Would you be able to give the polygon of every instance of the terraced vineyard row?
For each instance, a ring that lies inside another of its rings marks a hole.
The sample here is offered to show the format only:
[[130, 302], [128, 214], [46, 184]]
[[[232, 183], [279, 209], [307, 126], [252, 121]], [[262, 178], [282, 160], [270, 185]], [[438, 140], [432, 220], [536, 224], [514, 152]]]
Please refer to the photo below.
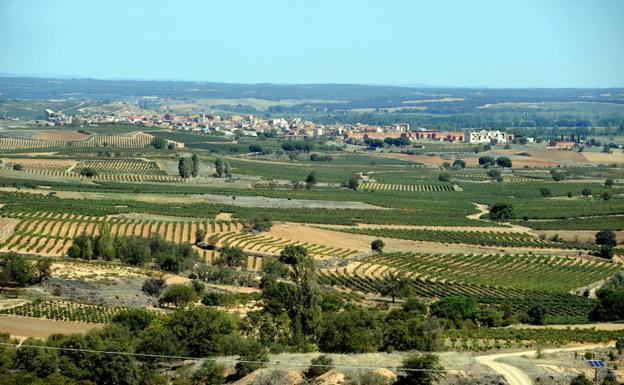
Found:
[[438, 192], [459, 191], [459, 188], [454, 185], [436, 184], [391, 184], [371, 182], [362, 182], [360, 186], [360, 190], [379, 191], [399, 191], [422, 192]]
[[581, 245], [575, 243], [561, 242], [556, 242], [544, 240], [527, 233], [515, 232], [470, 231], [439, 230], [423, 229], [392, 229], [382, 228], [378, 229], [372, 228], [346, 228], [348, 229], [337, 229], [343, 232], [368, 235], [379, 237], [393, 238], [420, 241], [466, 244], [472, 244], [484, 246], [511, 247], [563, 248], [568, 249], [582, 249]]
[[77, 162], [72, 160], [58, 159], [35, 159], [21, 158], [17, 159], [13, 158], [14, 159], [3, 159], [3, 162], [12, 167], [16, 165], [20, 165], [24, 171], [33, 172], [44, 170], [47, 172], [60, 173], [68, 171], [75, 166]]
[[167, 175], [164, 171], [160, 169], [156, 163], [137, 160], [119, 160], [101, 161], [97, 160], [93, 161], [82, 161], [77, 164], [76, 169], [79, 170], [86, 168], [90, 168], [102, 174], [111, 174], [115, 175], [126, 174], [155, 175]]
[[16, 226], [13, 232], [0, 241], [0, 250], [44, 254], [42, 255], [60, 256], [65, 254], [70, 246], [72, 238], [84, 232], [97, 235], [103, 222], [107, 222], [110, 226], [111, 235], [134, 235], [148, 237], [152, 234], [159, 234], [168, 241], [194, 243], [196, 230], [200, 228], [204, 230], [208, 236], [225, 232], [240, 230], [242, 226], [240, 222], [217, 221], [186, 221], [188, 222], [138, 220], [110, 217], [93, 217], [70, 214], [40, 213], [35, 212], [31, 213], [15, 213], [14, 217], [22, 219]]
[[[219, 251], [215, 250], [207, 250], [193, 246], [193, 247], [198, 253], [201, 259], [206, 263], [210, 265], [214, 264], [220, 256]], [[262, 266], [262, 257], [250, 255], [248, 255], [245, 263], [242, 267], [243, 271], [257, 272], [261, 270]]]
[[[178, 176], [166, 175], [151, 175], [129, 174], [98, 174], [93, 177], [89, 178], [95, 180], [115, 181], [136, 182], [185, 182], [188, 180]], [[75, 172], [56, 171], [52, 171], [44, 169], [36, 169], [26, 169], [25, 171], [36, 174], [60, 177], [77, 178], [85, 178], [85, 177]]]
[[[563, 292], [498, 287], [467, 283], [437, 281], [408, 274], [398, 273], [391, 270], [385, 273], [379, 271], [373, 276], [366, 271], [368, 264], [364, 264], [361, 269], [349, 270], [348, 268], [324, 269], [319, 269], [319, 283], [323, 285], [332, 286], [348, 290], [353, 290], [364, 293], [378, 293], [387, 280], [396, 279], [397, 275], [409, 279], [412, 295], [425, 299], [431, 300], [460, 295], [473, 297], [480, 303], [498, 306], [509, 305], [516, 311], [525, 311], [533, 305], [544, 305], [548, 317], [559, 319], [569, 319], [584, 318], [595, 304], [593, 300]], [[373, 265], [372, 269], [380, 269]]]
[[297, 245], [305, 247], [311, 255], [318, 256], [326, 256], [347, 257], [356, 254], [357, 251], [348, 249], [334, 248], [314, 244], [297, 242], [292, 240], [273, 237], [261, 234], [235, 232], [230, 233], [225, 233], [218, 236], [218, 242], [224, 246], [239, 247], [246, 251], [270, 254], [279, 254], [284, 247], [291, 245]]
[[457, 282], [513, 288], [527, 288], [545, 290], [567, 291], [575, 288], [582, 287], [594, 282], [609, 277], [620, 268], [610, 262], [595, 260], [566, 257], [525, 255], [475, 254], [450, 254], [444, 255], [434, 254], [395, 253], [370, 256], [362, 261], [389, 267], [408, 273], [415, 277], [431, 280], [451, 282]]
[[[47, 148], [80, 147], [98, 147], [107, 146], [123, 148], [144, 148], [149, 146], [154, 136], [141, 132], [139, 133], [124, 135], [98, 135], [82, 141], [53, 141], [15, 138], [0, 138], [0, 150], [40, 149]], [[168, 140], [169, 143], [173, 143], [177, 147], [184, 147], [183, 143]]]
[[55, 301], [39, 301], [39, 300], [15, 307], [0, 310], [0, 314], [5, 314], [64, 321], [71, 321], [91, 323], [107, 323], [111, 322], [114, 316], [126, 309], [119, 307], [109, 307], [96, 305], [80, 304], [71, 302]]

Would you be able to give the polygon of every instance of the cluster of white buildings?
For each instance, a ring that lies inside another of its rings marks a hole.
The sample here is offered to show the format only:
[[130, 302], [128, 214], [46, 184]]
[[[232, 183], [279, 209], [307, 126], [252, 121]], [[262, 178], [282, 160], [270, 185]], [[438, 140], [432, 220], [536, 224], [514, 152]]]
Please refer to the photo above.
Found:
[[[447, 142], [480, 144], [512, 142], [514, 135], [499, 130], [447, 131], [419, 128], [411, 131], [408, 123], [399, 123], [383, 126], [364, 124], [333, 124], [323, 125], [298, 118], [274, 118], [266, 119], [250, 114], [233, 115], [228, 117], [223, 117], [213, 114], [178, 115], [171, 113], [162, 114], [120, 115], [110, 114], [91, 114], [78, 117], [83, 124], [123, 123], [174, 130], [210, 133], [227, 136], [241, 135], [246, 136], [257, 136], [261, 133], [270, 132], [279, 137], [318, 137], [325, 136], [345, 139], [352, 142], [356, 142], [368, 139], [380, 139], [405, 137], [414, 142], [441, 141]], [[72, 116], [66, 116], [61, 112], [55, 112], [51, 110], [46, 110], [46, 120], [41, 124], [52, 125], [62, 125], [71, 124]]]

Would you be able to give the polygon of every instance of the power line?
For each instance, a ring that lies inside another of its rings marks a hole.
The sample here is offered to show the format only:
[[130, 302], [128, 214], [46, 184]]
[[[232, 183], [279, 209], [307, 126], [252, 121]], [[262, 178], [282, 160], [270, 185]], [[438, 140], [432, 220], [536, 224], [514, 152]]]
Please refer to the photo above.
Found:
[[15, 348], [34, 348], [61, 351], [83, 352], [87, 353], [117, 355], [150, 358], [172, 359], [179, 360], [202, 360], [218, 362], [237, 363], [246, 363], [273, 366], [317, 367], [346, 369], [365, 370], [386, 369], [395, 371], [412, 372], [440, 372], [459, 371], [473, 373], [490, 373], [490, 371], [484, 370], [443, 369], [409, 368], [402, 368], [383, 366], [368, 366], [346, 365], [305, 364], [300, 363], [274, 362], [263, 361], [207, 357], [202, 358], [186, 356], [164, 355], [144, 353], [139, 353], [99, 350], [92, 349], [72, 348], [48, 346], [18, 344], [8, 343], [0, 343], [0, 346], [9, 346]]

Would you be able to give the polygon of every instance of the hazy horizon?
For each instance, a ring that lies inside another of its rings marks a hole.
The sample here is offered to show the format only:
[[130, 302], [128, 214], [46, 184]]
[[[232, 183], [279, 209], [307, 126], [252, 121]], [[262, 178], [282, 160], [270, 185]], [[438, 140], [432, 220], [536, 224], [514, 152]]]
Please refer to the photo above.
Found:
[[4, 54], [0, 56], [0, 72], [25, 77], [51, 77], [111, 80], [184, 81], [244, 84], [351, 84], [443, 88], [624, 88], [624, 72], [620, 68], [624, 60], [624, 25], [619, 18], [624, 12], [624, 2], [613, 0], [589, 2], [579, 0], [515, 1], [501, 3], [490, 0], [425, 2], [392, 1], [383, 3], [346, 1], [335, 4], [328, 1], [311, 3], [276, 0], [259, 3], [249, 1], [219, 2], [182, 1], [174, 4], [160, 1], [123, 2], [116, 0], [104, 2], [10, 0], [0, 3], [0, 33], [4, 38]]

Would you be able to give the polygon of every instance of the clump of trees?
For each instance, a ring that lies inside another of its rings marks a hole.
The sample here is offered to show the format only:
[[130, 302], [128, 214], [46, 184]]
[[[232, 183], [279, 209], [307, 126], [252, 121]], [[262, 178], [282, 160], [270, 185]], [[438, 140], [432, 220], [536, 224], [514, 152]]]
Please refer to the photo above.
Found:
[[51, 276], [51, 259], [40, 259], [34, 263], [23, 256], [15, 253], [10, 253], [0, 257], [0, 289], [4, 289], [6, 286], [13, 285], [21, 287], [42, 282]]
[[195, 154], [194, 153], [191, 157], [191, 176], [196, 177], [198, 176], [199, 172], [199, 157]]
[[258, 216], [250, 219], [245, 223], [245, 229], [256, 232], [265, 232], [270, 230], [274, 223], [268, 217], [264, 216]]
[[150, 142], [150, 145], [156, 149], [164, 149], [168, 147], [168, 141], [164, 137], [158, 136], [154, 136]]
[[311, 190], [315, 184], [316, 185], [318, 182], [318, 178], [316, 173], [314, 170], [310, 172], [306, 178], [305, 183], [306, 181], [306, 188], [307, 190]]
[[232, 176], [230, 163], [220, 158], [215, 161], [214, 166], [215, 164], [215, 173], [217, 177], [222, 178], [220, 177], [225, 177], [229, 178]]
[[180, 177], [185, 178], [189, 178], [192, 174], [192, 162], [189, 157], [184, 156], [180, 156], [178, 164], [178, 170]]
[[608, 280], [596, 293], [599, 302], [592, 310], [589, 315], [589, 319], [596, 321], [615, 321], [624, 320], [624, 273], [619, 272]]
[[286, 141], [281, 144], [282, 149], [287, 152], [301, 152], [308, 153], [312, 151], [316, 148], [314, 142], [308, 141]]
[[599, 247], [599, 255], [604, 258], [609, 259], [613, 259], [613, 249], [617, 243], [615, 232], [611, 230], [601, 230], [596, 233], [595, 238], [595, 242]]
[[82, 177], [83, 176], [91, 178], [94, 177], [98, 175], [97, 171], [94, 169], [89, 167], [85, 167], [85, 168], [80, 169], [79, 173]]
[[515, 214], [512, 204], [499, 202], [494, 204], [490, 209], [489, 214], [489, 218], [492, 220], [502, 220], [515, 219]]
[[383, 248], [385, 247], [385, 243], [383, 240], [379, 239], [376, 239], [371, 242], [371, 250], [375, 252], [379, 253], [383, 252]]
[[112, 238], [107, 227], [103, 225], [99, 236], [94, 236], [83, 233], [75, 237], [67, 253], [68, 257], [89, 260], [95, 259], [112, 260], [117, 258], [123, 262], [132, 265], [143, 265], [152, 260], [163, 270], [174, 272], [179, 272], [190, 269], [198, 257], [197, 251], [193, 249], [191, 245], [186, 243], [178, 244], [164, 240], [159, 234], [154, 234], [149, 238], [134, 236], [120, 236]]
[[464, 160], [458, 159], [454, 161], [452, 167], [453, 170], [460, 170], [465, 168], [466, 167], [466, 163]]
[[332, 161], [333, 159], [334, 158], [330, 155], [323, 155], [314, 153], [310, 155], [309, 160], [312, 161], [316, 161], [323, 162]]
[[343, 183], [343, 187], [345, 187], [348, 189], [353, 191], [357, 191], [359, 187], [359, 179], [356, 177], [354, 176], [350, 178], [345, 182]]

